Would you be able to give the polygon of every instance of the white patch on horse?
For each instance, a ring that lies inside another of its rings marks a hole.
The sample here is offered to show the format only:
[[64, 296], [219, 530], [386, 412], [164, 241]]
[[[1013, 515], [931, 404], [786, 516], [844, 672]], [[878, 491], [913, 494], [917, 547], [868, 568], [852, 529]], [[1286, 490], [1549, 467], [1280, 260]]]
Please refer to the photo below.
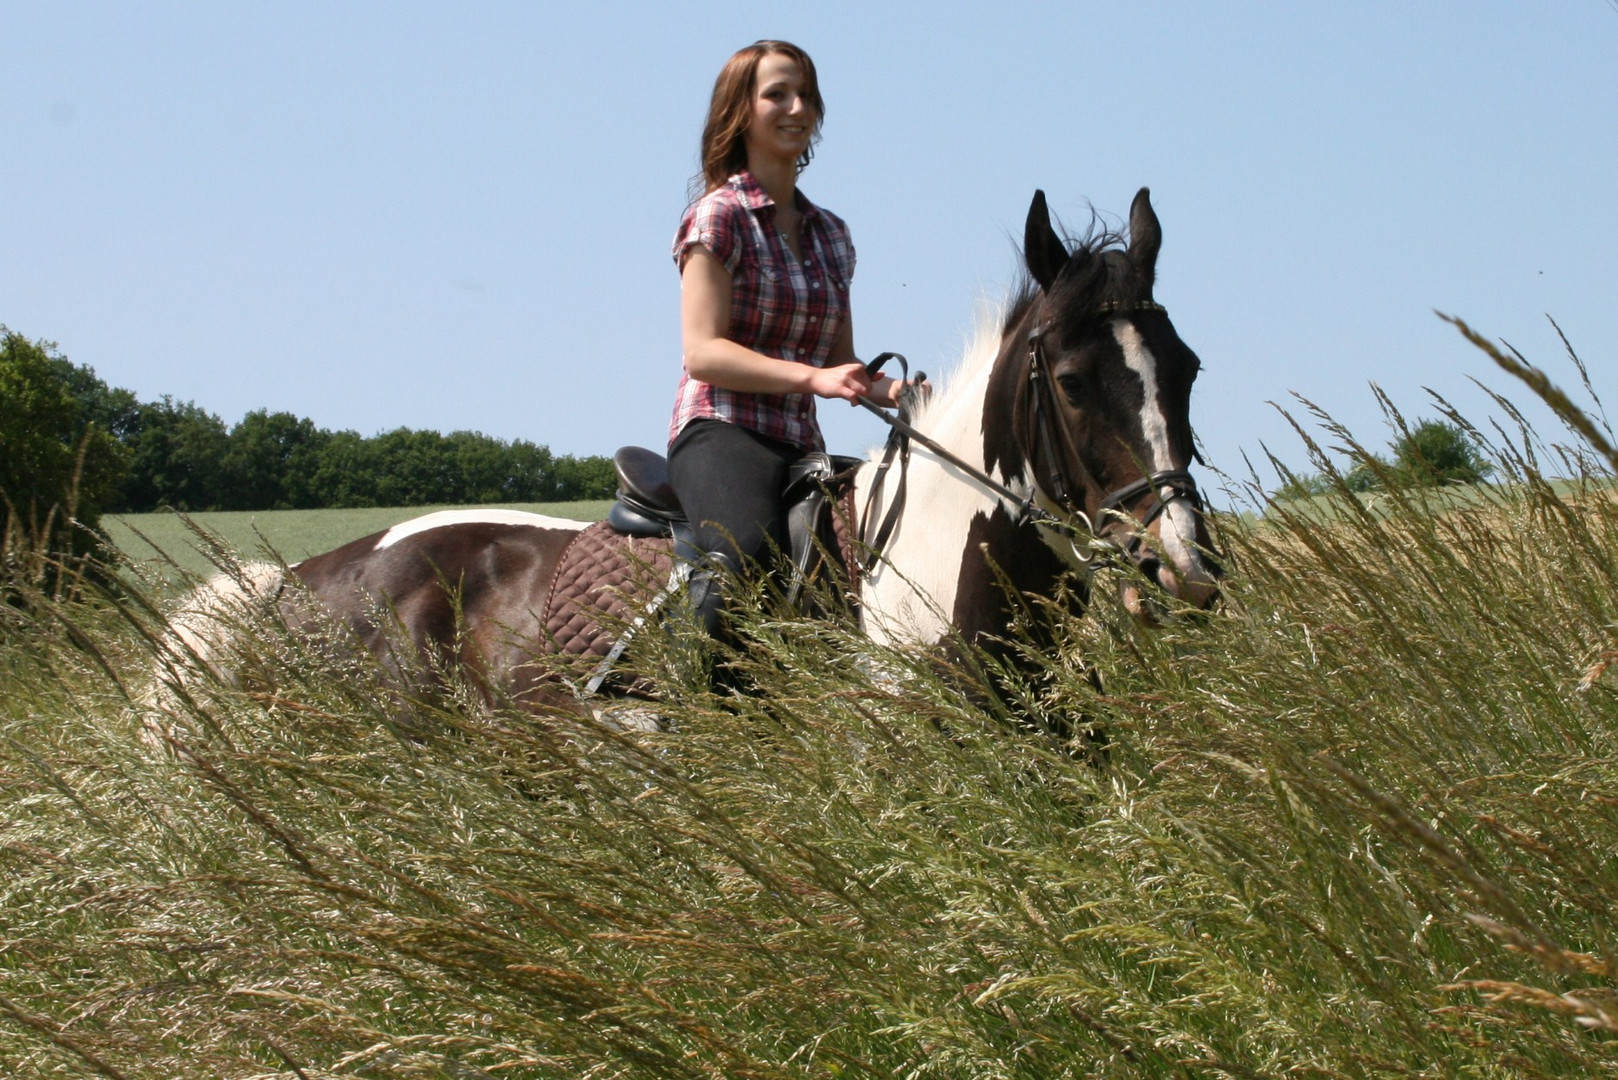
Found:
[[523, 511], [500, 509], [466, 509], [439, 511], [403, 522], [389, 529], [376, 544], [375, 550], [385, 549], [413, 535], [439, 528], [464, 524], [499, 524], [551, 529], [581, 530], [589, 526], [588, 522], [558, 518]]
[[[943, 639], [950, 631], [965, 550], [974, 516], [991, 513], [999, 501], [957, 468], [915, 443], [909, 465], [907, 504], [910, 509], [898, 523], [882, 560], [862, 583], [864, 630], [881, 644], [930, 643]], [[968, 351], [943, 388], [915, 418], [915, 426], [977, 469], [984, 469], [984, 401], [1000, 345], [1000, 313], [984, 311]], [[871, 521], [881, 521], [898, 486], [898, 466], [892, 467], [885, 481], [882, 501], [870, 508]], [[864, 493], [871, 489], [880, 455], [874, 455], [857, 476], [861, 514], [865, 513]]]
[[195, 589], [168, 614], [166, 631], [160, 638], [155, 655], [151, 682], [136, 700], [144, 710], [142, 740], [152, 750], [163, 751], [168, 745], [168, 736], [175, 733], [175, 720], [214, 686], [239, 687], [237, 645], [257, 627], [270, 623], [287, 576], [281, 566], [266, 562], [249, 562], [215, 575]]
[[[1152, 456], [1150, 470], [1155, 473], [1175, 468], [1170, 442], [1168, 421], [1160, 403], [1155, 358], [1132, 323], [1120, 319], [1113, 322], [1114, 336], [1122, 348], [1126, 365], [1142, 380], [1144, 398], [1140, 418], [1143, 434]], [[1168, 561], [1184, 575], [1198, 579], [1207, 577], [1200, 554], [1195, 545], [1196, 531], [1195, 516], [1189, 507], [1177, 500], [1166, 505], [1159, 531], [1159, 538]]]
[[1114, 336], [1122, 349], [1126, 365], [1141, 379], [1144, 399], [1140, 417], [1144, 437], [1152, 453], [1151, 472], [1157, 472], [1174, 468], [1168, 432], [1168, 422], [1159, 402], [1157, 390], [1158, 384], [1155, 358], [1132, 323], [1120, 319], [1113, 322]]

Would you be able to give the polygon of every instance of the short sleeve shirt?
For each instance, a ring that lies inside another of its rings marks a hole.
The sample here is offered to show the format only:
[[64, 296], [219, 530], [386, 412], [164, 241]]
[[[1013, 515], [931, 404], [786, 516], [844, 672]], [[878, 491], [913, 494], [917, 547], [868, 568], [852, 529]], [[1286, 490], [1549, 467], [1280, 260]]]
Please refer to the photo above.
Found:
[[[725, 268], [733, 278], [727, 338], [770, 357], [824, 367], [849, 311], [849, 286], [855, 266], [855, 253], [846, 224], [833, 214], [815, 206], [799, 191], [795, 197], [802, 224], [800, 261], [775, 225], [775, 204], [750, 172], [742, 171], [692, 205], [685, 213], [672, 247], [676, 265], [682, 268], [692, 246], [703, 245]], [[708, 418], [726, 421], [808, 450], [824, 450], [812, 394], [760, 394], [721, 389], [682, 372], [669, 434], [670, 443], [692, 420]]]

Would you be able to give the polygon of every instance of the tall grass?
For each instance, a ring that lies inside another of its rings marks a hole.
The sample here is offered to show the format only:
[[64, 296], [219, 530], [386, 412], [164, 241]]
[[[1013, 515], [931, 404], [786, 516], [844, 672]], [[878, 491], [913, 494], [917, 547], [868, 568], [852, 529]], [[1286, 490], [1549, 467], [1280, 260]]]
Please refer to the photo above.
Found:
[[[903, 652], [878, 653], [843, 626], [766, 612], [748, 622], [742, 696], [715, 697], [681, 660], [682, 640], [648, 637], [641, 662], [665, 674], [669, 734], [622, 736], [574, 719], [476, 707], [463, 692], [399, 694], [368, 661], [261, 623], [247, 643], [248, 683], [144, 697], [164, 625], [135, 585], [101, 604], [66, 608], [46, 598], [8, 613], [0, 698], [0, 1074], [142, 1077], [1520, 1077], [1618, 1075], [1613, 912], [1618, 910], [1618, 669], [1618, 517], [1599, 445], [1545, 446], [1524, 425], [1489, 435], [1501, 482], [1465, 504], [1435, 490], [1389, 490], [1373, 506], [1341, 487], [1322, 502], [1223, 522], [1227, 598], [1218, 614], [1147, 631], [1120, 613], [1105, 574], [1084, 618], [1049, 605], [1061, 654], [1033, 647], [988, 690], [978, 675]], [[1354, 445], [1325, 419], [1330, 445]], [[1081, 732], [1105, 731], [1104, 753]]]

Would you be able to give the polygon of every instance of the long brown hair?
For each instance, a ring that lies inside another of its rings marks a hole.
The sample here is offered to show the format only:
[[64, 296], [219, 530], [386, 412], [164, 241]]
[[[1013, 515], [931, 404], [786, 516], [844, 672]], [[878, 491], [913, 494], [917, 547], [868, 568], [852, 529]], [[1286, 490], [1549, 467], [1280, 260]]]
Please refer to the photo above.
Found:
[[785, 54], [798, 64], [803, 76], [802, 95], [815, 110], [816, 116], [810, 142], [797, 162], [800, 173], [809, 164], [818, 141], [825, 110], [813, 61], [800, 47], [779, 40], [761, 40], [736, 52], [726, 63], [715, 83], [700, 148], [703, 193], [711, 192], [723, 186], [728, 178], [746, 166], [747, 158], [744, 136], [750, 124], [757, 69], [764, 55]]

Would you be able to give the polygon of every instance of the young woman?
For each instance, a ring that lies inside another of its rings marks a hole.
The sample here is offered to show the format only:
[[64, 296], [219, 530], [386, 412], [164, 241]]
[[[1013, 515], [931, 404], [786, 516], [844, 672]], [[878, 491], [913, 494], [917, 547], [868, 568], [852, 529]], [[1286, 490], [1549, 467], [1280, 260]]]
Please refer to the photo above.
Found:
[[755, 562], [767, 563], [787, 541], [781, 496], [787, 467], [806, 452], [825, 449], [815, 412], [815, 397], [893, 405], [903, 385], [886, 376], [873, 381], [855, 356], [848, 299], [856, 255], [844, 221], [809, 201], [797, 187], [797, 177], [811, 159], [825, 112], [813, 63], [803, 50], [782, 41], [760, 41], [732, 55], [716, 81], [701, 144], [703, 196], [687, 209], [672, 250], [681, 276], [681, 325], [684, 369], [676, 398], [668, 454], [670, 478], [707, 560], [692, 576], [691, 601], [711, 636], [719, 634], [724, 579]]

